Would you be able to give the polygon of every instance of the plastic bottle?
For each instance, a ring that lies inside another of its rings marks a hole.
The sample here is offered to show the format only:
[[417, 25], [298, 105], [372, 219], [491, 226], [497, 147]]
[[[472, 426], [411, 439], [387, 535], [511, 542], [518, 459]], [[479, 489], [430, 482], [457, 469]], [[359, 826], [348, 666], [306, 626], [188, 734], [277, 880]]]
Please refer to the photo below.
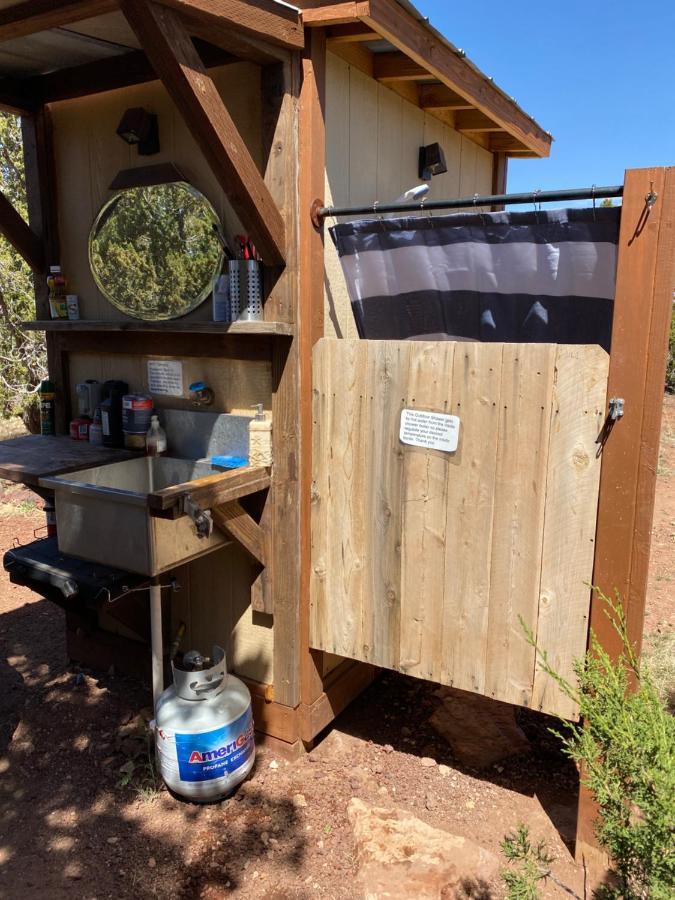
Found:
[[55, 401], [56, 391], [54, 383], [50, 379], [46, 379], [41, 382], [39, 390], [41, 431], [41, 435], [53, 435], [56, 433], [55, 424]]
[[146, 436], [146, 456], [163, 456], [167, 451], [167, 438], [166, 433], [159, 423], [159, 419], [157, 415], [151, 416], [151, 424]]
[[95, 411], [93, 420], [89, 428], [89, 442], [93, 445], [103, 445], [103, 436], [101, 410], [98, 406]]

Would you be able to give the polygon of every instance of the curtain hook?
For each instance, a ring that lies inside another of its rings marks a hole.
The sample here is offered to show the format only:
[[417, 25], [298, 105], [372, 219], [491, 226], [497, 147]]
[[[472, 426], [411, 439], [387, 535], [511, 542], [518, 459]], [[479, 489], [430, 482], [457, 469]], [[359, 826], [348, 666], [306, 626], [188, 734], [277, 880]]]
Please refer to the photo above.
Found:
[[[427, 210], [426, 218], [431, 228], [435, 227], [434, 226], [433, 217], [433, 210]], [[420, 201], [420, 209], [423, 213], [425, 210], [425, 202], [427, 198], [423, 197]]]
[[533, 193], [533, 203], [535, 215], [535, 219], [538, 225], [539, 223], [538, 214], [541, 210], [541, 201], [539, 201], [539, 207], [537, 207], [538, 197], [540, 193], [540, 189], [536, 189]]

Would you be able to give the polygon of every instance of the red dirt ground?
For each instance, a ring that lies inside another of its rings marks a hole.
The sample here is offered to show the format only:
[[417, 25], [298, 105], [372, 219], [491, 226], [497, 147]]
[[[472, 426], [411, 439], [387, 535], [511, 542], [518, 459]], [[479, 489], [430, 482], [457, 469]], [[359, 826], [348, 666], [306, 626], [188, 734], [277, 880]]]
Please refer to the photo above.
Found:
[[[352, 796], [380, 806], [398, 805], [431, 825], [463, 835], [498, 853], [502, 836], [521, 821], [528, 822], [533, 836], [547, 838], [558, 858], [553, 869], [560, 880], [582, 895], [584, 876], [562, 841], [573, 834], [577, 783], [576, 772], [561, 756], [542, 716], [519, 711], [518, 721], [532, 743], [532, 751], [479, 772], [460, 764], [427, 721], [439, 702], [433, 685], [392, 674], [383, 676], [338, 719], [332, 733], [311, 753], [293, 765], [260, 750], [253, 776], [232, 799], [206, 807], [179, 802], [163, 790], [148, 790], [142, 739], [137, 738], [136, 717], [150, 702], [148, 686], [119, 676], [79, 673], [66, 660], [62, 612], [51, 603], [9, 583], [3, 571], [0, 577], [0, 897], [95, 898], [265, 898], [356, 898], [362, 895], [355, 882], [358, 861], [345, 809]], [[666, 399], [645, 633], [670, 630], [675, 626], [672, 600], [675, 547], [675, 397]], [[26, 508], [32, 495], [20, 488], [8, 487], [0, 502], [0, 548], [31, 540], [43, 514]], [[123, 766], [136, 759], [131, 784], [122, 787]], [[483, 898], [504, 896], [500, 885], [492, 883]], [[424, 756], [449, 767], [449, 771], [421, 765]], [[570, 896], [552, 885], [543, 896]]]

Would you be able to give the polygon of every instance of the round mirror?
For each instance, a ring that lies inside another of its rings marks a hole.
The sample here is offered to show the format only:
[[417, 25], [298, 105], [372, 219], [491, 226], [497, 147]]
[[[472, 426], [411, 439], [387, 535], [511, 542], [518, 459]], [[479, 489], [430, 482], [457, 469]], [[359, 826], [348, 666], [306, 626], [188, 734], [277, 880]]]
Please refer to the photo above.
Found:
[[218, 236], [220, 225], [214, 209], [202, 194], [187, 183], [176, 182], [122, 190], [100, 210], [89, 236], [89, 261], [94, 280], [102, 293], [116, 308], [133, 317], [145, 320], [164, 320], [186, 315], [204, 301], [211, 291], [213, 278], [222, 270], [223, 252]]

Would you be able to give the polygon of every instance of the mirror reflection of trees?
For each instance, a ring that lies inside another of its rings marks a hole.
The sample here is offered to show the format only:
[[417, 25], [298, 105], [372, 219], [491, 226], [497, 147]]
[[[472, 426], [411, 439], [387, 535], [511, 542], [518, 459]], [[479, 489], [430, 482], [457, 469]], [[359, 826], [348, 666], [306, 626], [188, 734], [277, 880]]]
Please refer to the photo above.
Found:
[[223, 259], [221, 247], [214, 229], [219, 226], [216, 214], [208, 200], [188, 184], [178, 182], [125, 190], [116, 195], [100, 212], [93, 226], [89, 242], [90, 267], [99, 289], [114, 306], [129, 315], [146, 320], [170, 319], [185, 315], [201, 303], [209, 294], [214, 276], [220, 272]]

